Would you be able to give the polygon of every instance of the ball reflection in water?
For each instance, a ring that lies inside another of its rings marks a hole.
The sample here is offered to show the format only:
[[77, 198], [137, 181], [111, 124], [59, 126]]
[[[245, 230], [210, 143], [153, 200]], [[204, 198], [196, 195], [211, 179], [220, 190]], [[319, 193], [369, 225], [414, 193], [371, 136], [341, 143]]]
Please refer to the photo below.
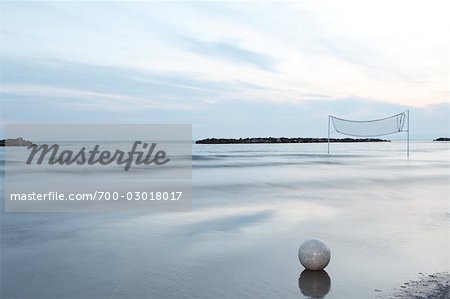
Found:
[[305, 269], [301, 274], [299, 278], [298, 284], [301, 292], [304, 296], [314, 298], [322, 298], [326, 296], [330, 290], [331, 286], [331, 280], [328, 274], [325, 270], [315, 271]]

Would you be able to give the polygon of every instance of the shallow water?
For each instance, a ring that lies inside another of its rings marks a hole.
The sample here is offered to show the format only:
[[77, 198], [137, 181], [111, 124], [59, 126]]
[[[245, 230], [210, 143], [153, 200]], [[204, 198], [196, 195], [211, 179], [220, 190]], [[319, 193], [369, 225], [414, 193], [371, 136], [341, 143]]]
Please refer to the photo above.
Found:
[[[424, 273], [448, 271], [450, 267], [449, 251], [450, 247], [449, 224], [450, 217], [449, 188], [450, 176], [449, 143], [412, 142], [410, 160], [406, 159], [404, 142], [389, 143], [332, 144], [332, 155], [326, 155], [326, 144], [194, 145], [193, 150], [193, 212], [148, 214], [2, 213], [1, 266], [1, 298], [303, 298], [302, 290], [308, 296], [324, 295], [328, 298], [370, 298], [389, 293], [395, 287]], [[301, 242], [309, 238], [320, 238], [328, 244], [332, 252], [331, 261], [323, 275], [300, 275], [303, 270], [297, 258], [297, 250]]]

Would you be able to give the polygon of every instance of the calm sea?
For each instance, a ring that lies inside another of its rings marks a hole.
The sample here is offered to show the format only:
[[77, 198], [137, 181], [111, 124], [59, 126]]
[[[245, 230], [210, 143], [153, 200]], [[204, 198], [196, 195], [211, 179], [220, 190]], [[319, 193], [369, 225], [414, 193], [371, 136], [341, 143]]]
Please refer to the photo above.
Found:
[[[332, 155], [326, 155], [326, 144], [193, 145], [193, 212], [160, 213], [156, 214], [6, 213], [1, 213], [1, 298], [301, 298], [305, 296], [335, 298], [368, 298], [386, 296], [405, 281], [418, 278], [421, 273], [431, 273], [449, 270], [450, 172], [450, 143], [411, 142], [411, 157], [407, 160], [404, 142], [383, 143], [332, 144]], [[329, 245], [333, 254], [325, 274], [299, 276], [303, 270], [297, 258], [297, 251], [301, 242], [310, 238], [319, 238]], [[4, 165], [4, 152], [0, 149], [0, 164]], [[3, 173], [0, 188], [4, 190]]]

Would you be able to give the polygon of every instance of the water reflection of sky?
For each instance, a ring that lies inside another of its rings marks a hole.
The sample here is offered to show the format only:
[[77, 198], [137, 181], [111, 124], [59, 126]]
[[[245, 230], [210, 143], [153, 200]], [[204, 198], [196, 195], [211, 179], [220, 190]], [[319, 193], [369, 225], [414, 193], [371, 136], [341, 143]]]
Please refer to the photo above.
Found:
[[[284, 157], [286, 149], [246, 162], [254, 165], [242, 167], [197, 167], [194, 161], [194, 211], [187, 213], [166, 213], [146, 215], [114, 214], [2, 214], [2, 293], [3, 297], [114, 298], [128, 297], [173, 298], [289, 298], [324, 296], [328, 298], [364, 298], [386, 293], [403, 282], [417, 278], [419, 272], [434, 272], [448, 270], [449, 173], [448, 148], [436, 148], [424, 144], [421, 151], [408, 161], [399, 152], [399, 156], [316, 157]], [[313, 236], [324, 240], [332, 250], [332, 260], [321, 277], [303, 272], [297, 257], [297, 249], [302, 241]], [[234, 159], [222, 158], [222, 163], [240, 163]], [[217, 163], [215, 159], [202, 159], [200, 163]]]

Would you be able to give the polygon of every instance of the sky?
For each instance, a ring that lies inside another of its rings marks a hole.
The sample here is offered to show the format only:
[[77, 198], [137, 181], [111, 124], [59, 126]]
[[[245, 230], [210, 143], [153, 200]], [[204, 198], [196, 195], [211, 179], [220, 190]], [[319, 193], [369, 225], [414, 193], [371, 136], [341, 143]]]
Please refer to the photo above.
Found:
[[387, 117], [410, 108], [412, 139], [430, 139], [450, 135], [450, 111], [449, 94], [450, 78], [448, 1], [433, 0], [423, 1], [318, 1], [273, 2], [105, 2], [30, 2], [0, 1], [0, 123], [84, 123], [193, 124], [193, 139], [212, 137], [282, 136], [291, 137], [324, 137], [327, 133], [327, 118], [329, 114], [348, 119], [365, 120]]

